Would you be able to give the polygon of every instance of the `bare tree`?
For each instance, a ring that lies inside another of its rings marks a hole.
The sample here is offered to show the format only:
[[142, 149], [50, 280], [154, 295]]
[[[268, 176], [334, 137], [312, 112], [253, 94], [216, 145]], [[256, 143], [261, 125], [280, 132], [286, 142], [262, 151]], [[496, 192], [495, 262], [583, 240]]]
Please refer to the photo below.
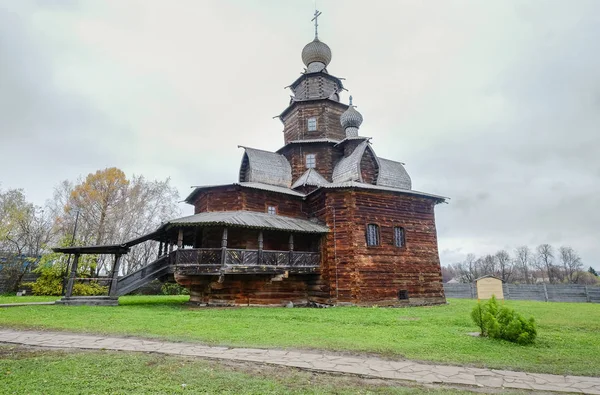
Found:
[[498, 265], [498, 275], [503, 281], [507, 283], [510, 281], [513, 274], [514, 266], [514, 262], [511, 258], [508, 252], [504, 250], [501, 250], [495, 253], [495, 260]]
[[526, 284], [533, 284], [535, 281], [531, 272], [531, 268], [533, 261], [533, 254], [528, 246], [521, 246], [516, 248], [515, 253], [515, 264], [516, 268], [520, 273], [522, 277]]
[[536, 265], [538, 269], [545, 273], [550, 283], [553, 284], [557, 282], [558, 273], [554, 265], [554, 251], [552, 246], [548, 244], [542, 244], [537, 247], [536, 252]]
[[559, 256], [562, 266], [564, 272], [564, 276], [566, 280], [570, 283], [577, 283], [579, 274], [583, 269], [583, 265], [582, 261], [580, 257], [575, 251], [572, 247], [567, 246], [563, 246], [559, 248]]
[[480, 276], [480, 272], [478, 264], [477, 259], [474, 254], [468, 254], [463, 262], [458, 263], [454, 264], [454, 266], [461, 282], [466, 283], [472, 282]]
[[480, 271], [481, 275], [490, 275], [497, 276], [498, 272], [496, 257], [493, 255], [488, 254], [478, 260], [478, 264], [481, 269]]

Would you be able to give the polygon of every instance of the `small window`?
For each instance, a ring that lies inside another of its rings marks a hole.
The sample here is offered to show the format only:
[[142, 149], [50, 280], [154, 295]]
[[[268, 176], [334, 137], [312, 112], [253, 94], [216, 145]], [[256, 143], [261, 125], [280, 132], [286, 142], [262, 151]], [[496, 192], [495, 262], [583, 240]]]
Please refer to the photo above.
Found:
[[367, 246], [378, 246], [379, 244], [380, 237], [379, 236], [379, 226], [375, 224], [368, 224], [367, 227]]
[[307, 119], [307, 127], [308, 131], [316, 131], [317, 129], [317, 119], [316, 117], [312, 117]]
[[306, 168], [315, 168], [316, 166], [316, 155], [314, 154], [307, 154], [306, 157]]
[[398, 299], [401, 300], [409, 300], [409, 295], [408, 290], [399, 290], [398, 293]]
[[394, 243], [395, 247], [404, 247], [405, 245], [405, 232], [404, 228], [400, 227], [394, 227]]
[[272, 215], [276, 215], [277, 213], [277, 207], [275, 206], [268, 206], [267, 209], [267, 213]]

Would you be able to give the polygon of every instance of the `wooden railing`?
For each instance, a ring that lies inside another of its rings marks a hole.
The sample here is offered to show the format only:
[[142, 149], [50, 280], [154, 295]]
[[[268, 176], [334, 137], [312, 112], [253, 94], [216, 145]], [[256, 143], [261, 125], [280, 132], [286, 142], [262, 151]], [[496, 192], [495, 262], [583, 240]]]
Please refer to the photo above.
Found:
[[316, 252], [286, 251], [262, 250], [209, 248], [211, 249], [198, 248], [196, 249], [180, 249], [173, 252], [174, 256], [173, 263], [180, 274], [184, 273], [189, 274], [206, 272], [206, 273], [228, 267], [233, 268], [244, 266], [251, 267], [266, 267], [287, 269], [302, 268], [318, 268], [320, 265], [320, 253]]

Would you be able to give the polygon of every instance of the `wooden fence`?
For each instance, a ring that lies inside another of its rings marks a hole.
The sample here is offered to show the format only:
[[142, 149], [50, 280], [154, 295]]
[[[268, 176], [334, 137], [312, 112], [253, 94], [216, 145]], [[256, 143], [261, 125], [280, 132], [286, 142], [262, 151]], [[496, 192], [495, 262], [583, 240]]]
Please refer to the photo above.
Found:
[[[600, 286], [591, 286], [567, 284], [541, 284], [529, 285], [503, 284], [504, 298], [508, 300], [533, 300], [551, 302], [583, 302], [600, 303]], [[444, 290], [447, 298], [460, 298], [477, 299], [476, 283], [458, 283], [450, 284], [444, 283]]]

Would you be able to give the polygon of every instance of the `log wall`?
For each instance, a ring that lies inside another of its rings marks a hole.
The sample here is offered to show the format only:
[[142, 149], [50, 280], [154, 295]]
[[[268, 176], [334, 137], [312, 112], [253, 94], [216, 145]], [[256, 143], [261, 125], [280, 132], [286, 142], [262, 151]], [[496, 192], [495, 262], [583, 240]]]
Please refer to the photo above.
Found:
[[332, 181], [332, 175], [333, 169], [337, 163], [342, 157], [342, 150], [334, 148], [333, 144], [325, 143], [307, 143], [305, 144], [293, 144], [285, 147], [281, 152], [289, 161], [292, 169], [292, 183], [296, 181], [307, 170], [305, 160], [306, 155], [310, 154], [314, 154], [316, 159], [316, 165], [315, 170], [322, 176], [330, 182]]
[[[330, 100], [318, 100], [320, 101], [297, 102], [292, 105], [283, 118], [284, 128], [283, 132], [285, 144], [295, 140], [326, 138], [340, 141], [345, 138], [345, 132], [342, 128], [340, 122], [340, 116], [346, 110], [347, 106], [343, 104], [334, 102]], [[317, 131], [308, 131], [307, 120], [312, 117], [317, 117]]]

